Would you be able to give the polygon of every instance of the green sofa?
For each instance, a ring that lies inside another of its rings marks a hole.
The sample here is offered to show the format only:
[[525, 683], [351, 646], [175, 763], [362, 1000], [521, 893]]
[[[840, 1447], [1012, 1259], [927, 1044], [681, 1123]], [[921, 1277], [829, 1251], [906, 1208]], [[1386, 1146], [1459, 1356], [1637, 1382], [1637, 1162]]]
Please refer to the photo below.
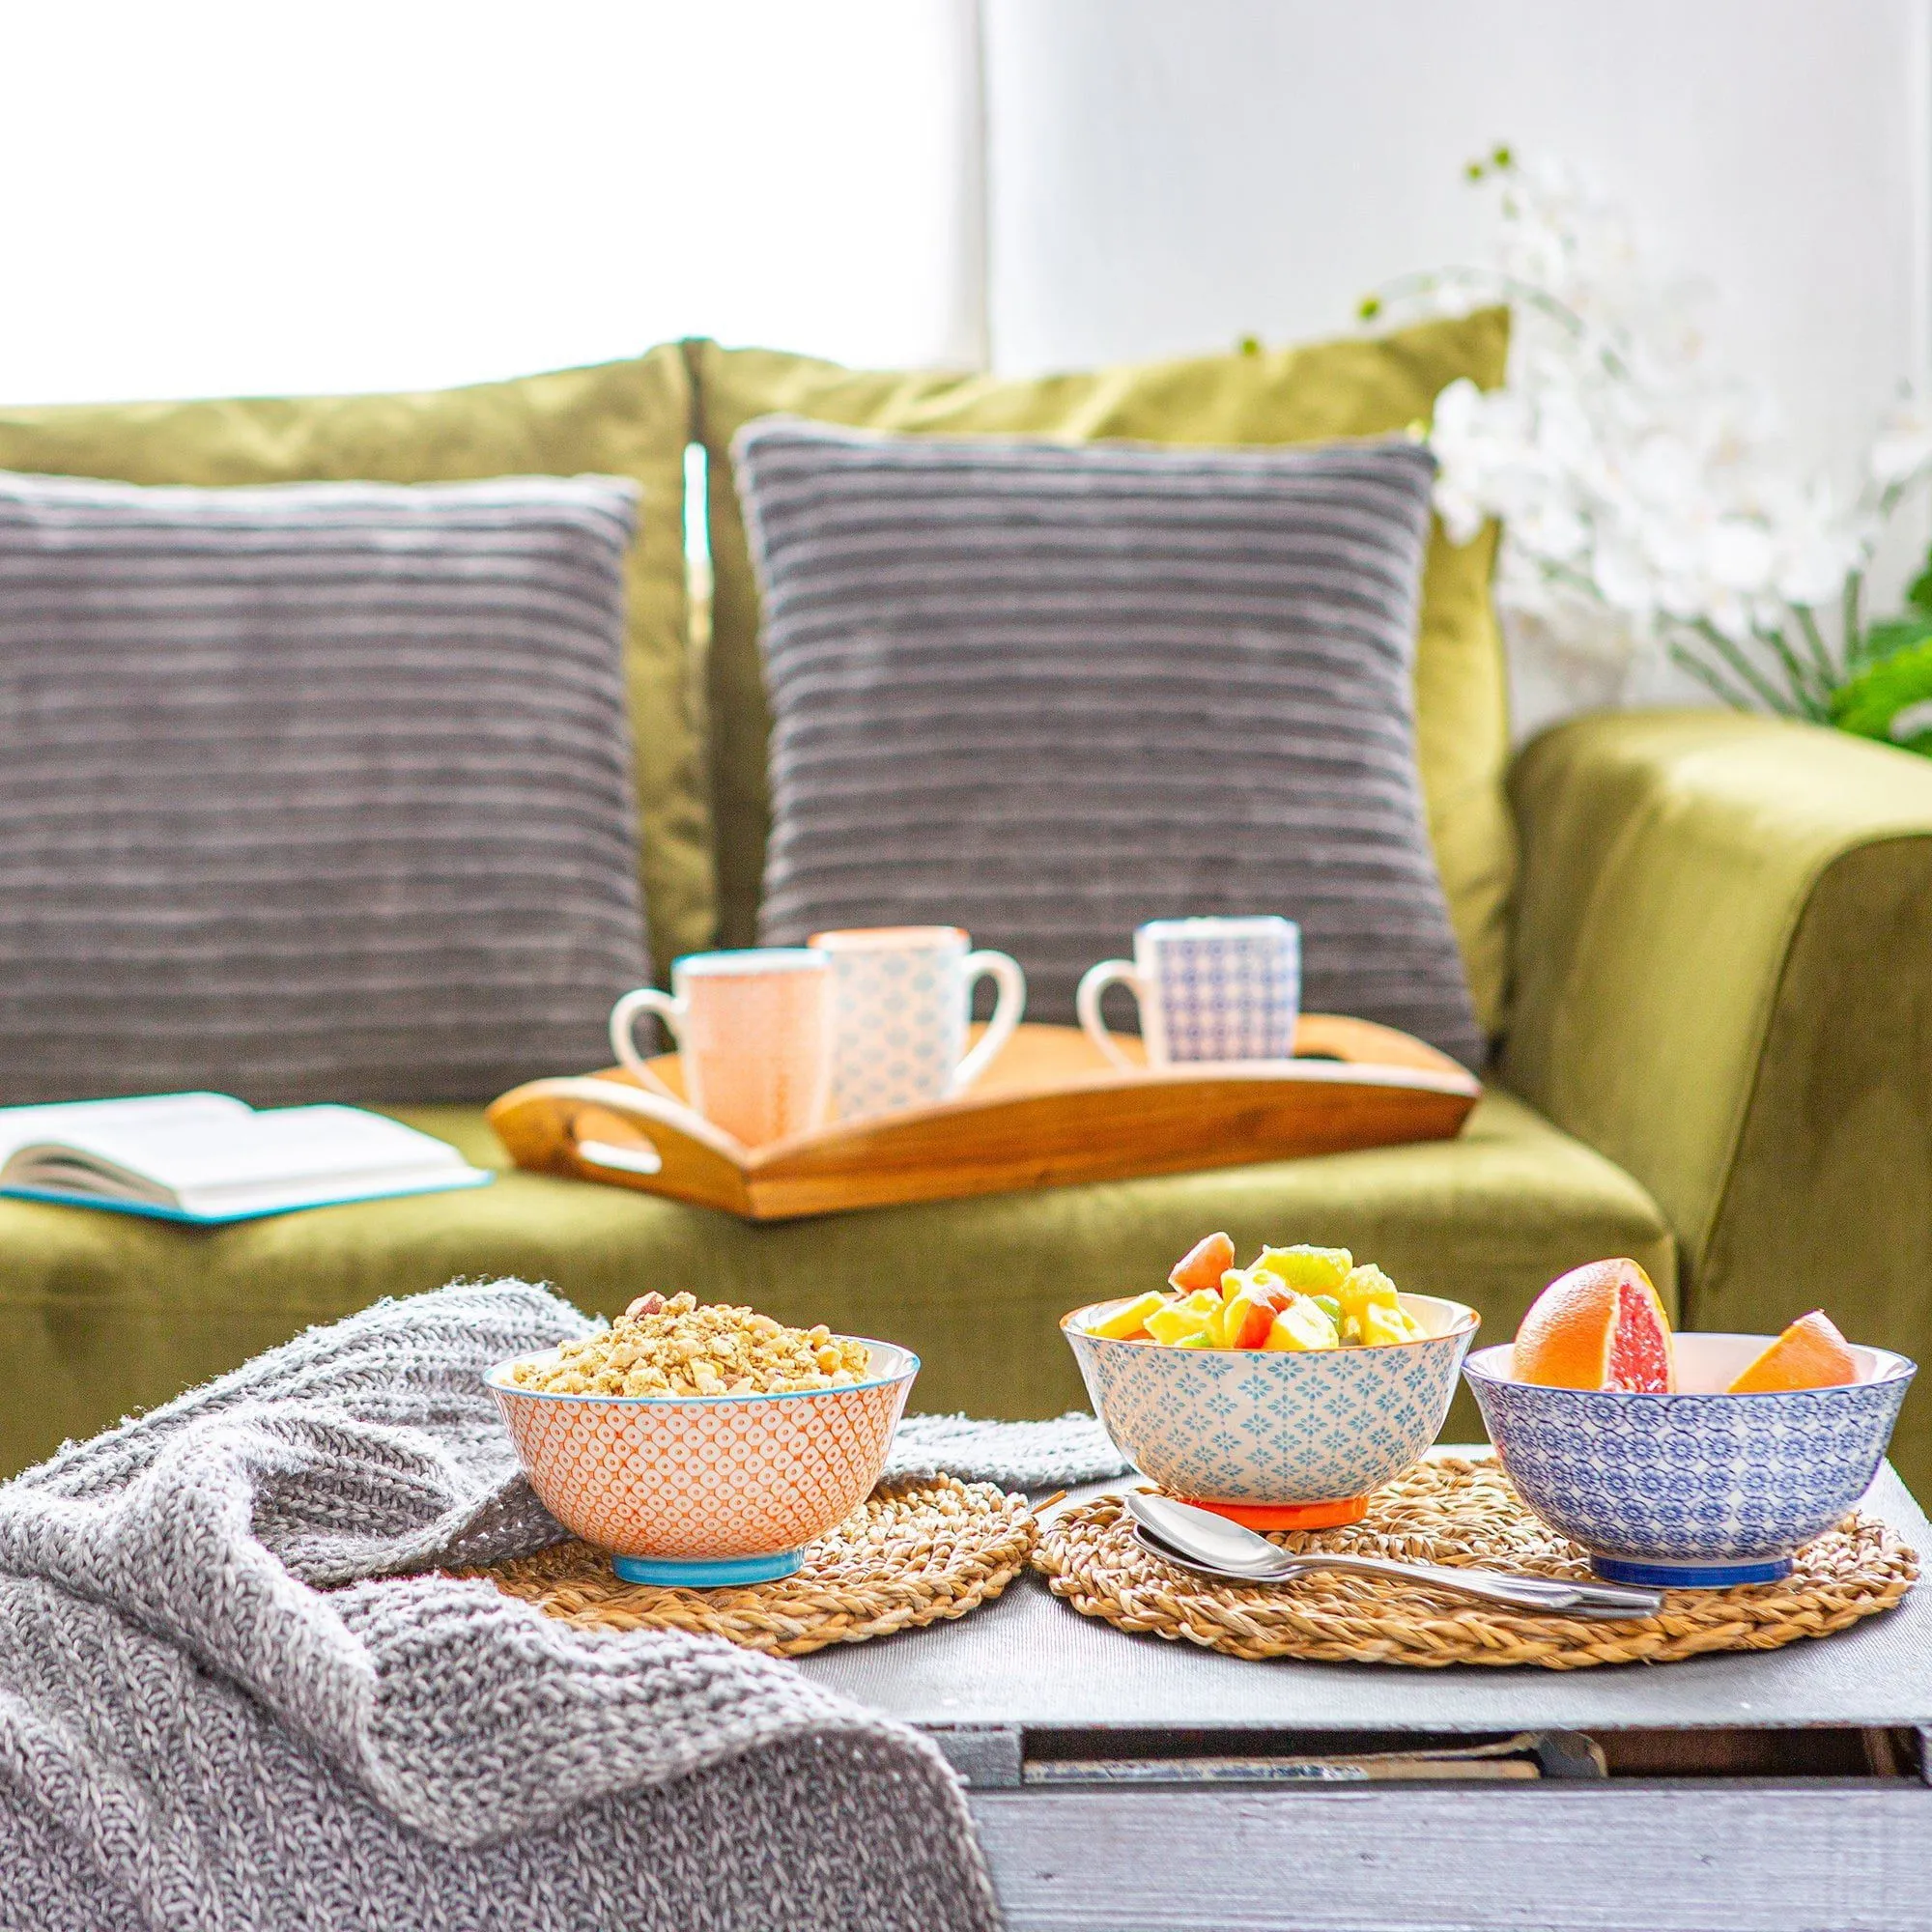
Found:
[[[509, 1170], [476, 1097], [399, 1114], [505, 1172], [484, 1190], [321, 1209], [207, 1232], [27, 1202], [0, 1202], [0, 1352], [13, 1391], [0, 1415], [0, 1474], [373, 1297], [495, 1273], [549, 1280], [582, 1306], [611, 1312], [646, 1288], [684, 1289], [905, 1341], [924, 1358], [917, 1406], [1047, 1415], [1082, 1399], [1054, 1321], [1075, 1303], [1154, 1282], [1200, 1234], [1347, 1243], [1412, 1288], [1473, 1301], [1498, 1340], [1554, 1273], [1608, 1253], [1641, 1260], [1685, 1325], [1767, 1329], [1823, 1303], [1855, 1338], [1918, 1352], [1932, 1323], [1932, 763], [1810, 726], [1715, 713], [1601, 715], [1559, 727], [1510, 759], [1484, 539], [1468, 553], [1431, 552], [1417, 708], [1431, 820], [1480, 1010], [1501, 1039], [1488, 1093], [1455, 1142], [758, 1226], [630, 1191]], [[1263, 441], [1400, 427], [1456, 372], [1497, 379], [1504, 335], [1482, 316], [1377, 345], [1216, 358], [1023, 385], [975, 378], [860, 376], [799, 359], [690, 344], [627, 364], [435, 397], [0, 412], [0, 467], [208, 483], [297, 475], [438, 476], [603, 468], [639, 475], [648, 493], [631, 620], [644, 874], [656, 957], [746, 933], [763, 838], [754, 593], [735, 554], [724, 443], [736, 420], [772, 406], [898, 427]], [[684, 608], [678, 484], [686, 440], [709, 444], [719, 596], [711, 634]], [[1932, 1398], [1914, 1397], [1894, 1451], [1910, 1481], [1932, 1483]]]

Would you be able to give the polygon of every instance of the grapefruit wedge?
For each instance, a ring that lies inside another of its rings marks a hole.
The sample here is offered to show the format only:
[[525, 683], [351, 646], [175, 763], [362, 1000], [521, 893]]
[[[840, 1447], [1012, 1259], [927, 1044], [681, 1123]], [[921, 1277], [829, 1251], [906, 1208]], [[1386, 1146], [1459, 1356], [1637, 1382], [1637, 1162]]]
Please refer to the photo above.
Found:
[[1727, 1386], [1726, 1394], [1784, 1392], [1849, 1384], [1861, 1379], [1858, 1361], [1839, 1330], [1822, 1311], [1814, 1311], [1794, 1321]]
[[1566, 1273], [1545, 1289], [1524, 1318], [1514, 1343], [1513, 1370], [1518, 1380], [1566, 1388], [1660, 1393], [1675, 1391], [1675, 1376], [1669, 1324], [1657, 1292], [1642, 1267], [1631, 1259], [1613, 1259], [1589, 1264]]

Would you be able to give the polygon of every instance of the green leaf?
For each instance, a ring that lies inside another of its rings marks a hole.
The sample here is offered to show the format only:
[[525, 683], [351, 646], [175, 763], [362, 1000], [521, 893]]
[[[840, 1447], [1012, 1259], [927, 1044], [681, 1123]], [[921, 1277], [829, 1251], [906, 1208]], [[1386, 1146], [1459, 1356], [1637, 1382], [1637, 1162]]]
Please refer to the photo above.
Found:
[[1912, 612], [1870, 625], [1854, 652], [1855, 661], [1861, 664], [1878, 663], [1932, 636], [1932, 613]]
[[[1832, 708], [1833, 722], [1844, 730], [1932, 755], [1932, 635], [1878, 660], [1856, 674], [1834, 694]], [[1909, 721], [1903, 730], [1896, 728], [1903, 714], [1927, 706], [1920, 719]]]
[[1925, 568], [1907, 587], [1906, 595], [1908, 604], [1916, 610], [1932, 618], [1932, 552], [1928, 552]]

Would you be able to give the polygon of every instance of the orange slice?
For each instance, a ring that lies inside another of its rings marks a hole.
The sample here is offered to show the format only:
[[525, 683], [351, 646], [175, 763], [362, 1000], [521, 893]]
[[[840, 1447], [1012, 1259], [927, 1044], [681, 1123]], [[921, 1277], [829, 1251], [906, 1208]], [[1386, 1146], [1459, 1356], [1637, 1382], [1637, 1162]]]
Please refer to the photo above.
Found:
[[1726, 1393], [1785, 1392], [1855, 1383], [1861, 1378], [1858, 1361], [1839, 1330], [1822, 1311], [1813, 1311], [1792, 1323], [1729, 1384]]
[[1640, 1265], [1628, 1258], [1590, 1263], [1558, 1278], [1543, 1292], [1524, 1318], [1514, 1343], [1513, 1373], [1519, 1380], [1551, 1386], [1638, 1392], [1669, 1392], [1676, 1386], [1668, 1321], [1652, 1283]]

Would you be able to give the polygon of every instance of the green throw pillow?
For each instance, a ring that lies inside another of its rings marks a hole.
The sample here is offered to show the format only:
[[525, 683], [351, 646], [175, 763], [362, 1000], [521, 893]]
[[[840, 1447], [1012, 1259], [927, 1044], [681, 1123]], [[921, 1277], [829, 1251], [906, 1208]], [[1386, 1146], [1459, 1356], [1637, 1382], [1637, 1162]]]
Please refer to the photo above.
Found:
[[[778, 351], [725, 349], [706, 340], [686, 344], [701, 435], [710, 459], [710, 529], [715, 580], [709, 673], [712, 776], [723, 944], [753, 944], [768, 820], [766, 752], [768, 720], [759, 656], [757, 596], [728, 459], [730, 440], [749, 419], [779, 412], [848, 426], [952, 435], [980, 433], [1206, 444], [1299, 442], [1385, 434], [1427, 418], [1441, 388], [1464, 376], [1489, 388], [1503, 380], [1508, 341], [1507, 311], [1488, 310], [1375, 338], [1145, 364], [1025, 381], [927, 372], [862, 372]], [[1418, 752], [1431, 833], [1480, 1023], [1497, 1031], [1504, 1000], [1506, 913], [1517, 859], [1503, 782], [1509, 744], [1504, 660], [1489, 592], [1496, 540], [1493, 528], [1460, 550], [1435, 529], [1427, 561], [1416, 669]]]
[[627, 571], [626, 654], [639, 807], [641, 876], [654, 966], [661, 976], [674, 955], [709, 945], [717, 918], [708, 807], [702, 780], [701, 694], [691, 675], [683, 537], [683, 458], [692, 431], [691, 397], [684, 357], [670, 345], [631, 360], [443, 391], [348, 397], [167, 402], [0, 409], [0, 469], [162, 484], [215, 486], [304, 481], [441, 482], [507, 475], [603, 473], [634, 478], [641, 488], [639, 531]]

